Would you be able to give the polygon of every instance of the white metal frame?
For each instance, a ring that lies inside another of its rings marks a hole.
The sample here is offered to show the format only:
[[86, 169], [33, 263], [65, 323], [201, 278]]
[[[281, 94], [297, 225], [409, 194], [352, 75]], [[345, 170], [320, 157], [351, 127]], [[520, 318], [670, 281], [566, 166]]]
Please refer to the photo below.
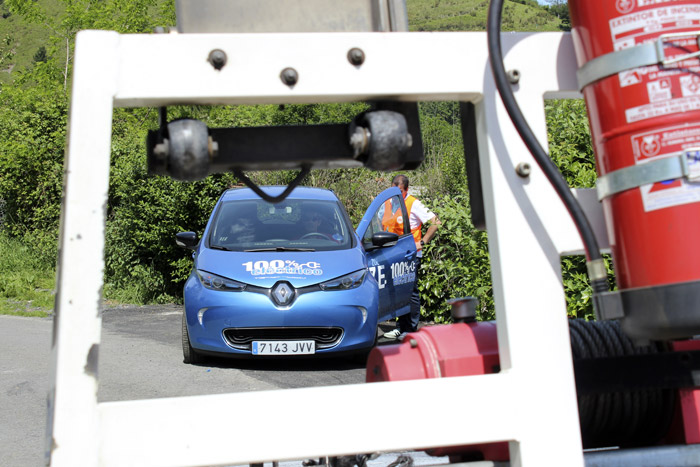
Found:
[[[124, 35], [106, 31], [83, 31], [77, 36], [61, 229], [57, 308], [53, 348], [53, 384], [49, 396], [47, 458], [52, 466], [191, 465], [236, 464], [509, 440], [512, 466], [583, 465], [564, 293], [561, 286], [560, 253], [582, 250], [573, 223], [511, 125], [495, 89], [488, 62], [485, 33], [176, 34]], [[97, 403], [97, 351], [100, 342], [105, 212], [108, 188], [112, 111], [114, 107], [171, 105], [180, 103], [223, 104], [339, 102], [376, 99], [474, 101], [476, 107], [502, 372], [493, 375], [119, 402]], [[568, 33], [512, 34], [502, 35], [506, 67], [521, 71], [516, 96], [538, 138], [547, 145], [542, 95], [577, 97], [574, 52]], [[401, 423], [374, 423], [373, 403], [416, 409], [399, 415]], [[450, 394], [452, 401], [430, 408], [414, 406], [418, 395]], [[212, 49], [224, 49], [229, 62], [218, 72], [206, 60]], [[361, 67], [350, 66], [345, 55], [351, 47], [362, 47], [367, 60]], [[299, 81], [292, 89], [281, 82], [279, 72], [290, 65], [299, 72]], [[534, 167], [529, 178], [520, 178], [513, 168], [522, 161]], [[602, 229], [599, 212], [593, 218]], [[304, 429], [289, 430], [290, 424]]]

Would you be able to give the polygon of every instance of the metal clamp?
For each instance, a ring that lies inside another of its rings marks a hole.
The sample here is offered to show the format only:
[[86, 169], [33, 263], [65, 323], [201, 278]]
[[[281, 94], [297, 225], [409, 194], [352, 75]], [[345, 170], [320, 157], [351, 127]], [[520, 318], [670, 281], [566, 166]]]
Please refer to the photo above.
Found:
[[700, 147], [694, 147], [686, 150], [678, 156], [667, 157], [645, 163], [620, 169], [609, 173], [599, 178], [596, 187], [599, 201], [618, 193], [645, 185], [663, 181], [676, 179], [684, 177], [690, 182], [700, 182]]
[[662, 34], [655, 41], [637, 45], [632, 47], [608, 53], [595, 58], [583, 65], [577, 72], [578, 85], [580, 90], [594, 82], [617, 73], [630, 69], [657, 64], [667, 65], [700, 56], [700, 51], [675, 56], [671, 58], [666, 57], [664, 45], [667, 39], [675, 39], [683, 37], [695, 37], [700, 49], [700, 31]]
[[657, 49], [657, 54], [660, 59], [660, 63], [666, 65], [679, 62], [691, 58], [700, 56], [700, 50], [696, 52], [681, 54], [669, 59], [666, 58], [663, 44], [665, 39], [687, 37], [695, 37], [698, 48], [700, 49], [700, 31], [694, 31], [696, 32], [676, 33], [662, 34], [657, 40], [655, 44]]

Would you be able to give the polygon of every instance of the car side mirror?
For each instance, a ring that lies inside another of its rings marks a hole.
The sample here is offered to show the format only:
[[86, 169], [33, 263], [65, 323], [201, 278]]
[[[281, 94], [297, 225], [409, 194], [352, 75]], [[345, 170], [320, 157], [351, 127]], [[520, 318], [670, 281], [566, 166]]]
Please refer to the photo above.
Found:
[[187, 231], [189, 232], [179, 232], [175, 235], [175, 239], [176, 245], [183, 248], [194, 249], [198, 243], [198, 239], [195, 232]]
[[390, 247], [396, 245], [399, 237], [396, 233], [381, 231], [383, 232], [377, 232], [372, 235], [372, 245], [380, 248], [385, 247]]

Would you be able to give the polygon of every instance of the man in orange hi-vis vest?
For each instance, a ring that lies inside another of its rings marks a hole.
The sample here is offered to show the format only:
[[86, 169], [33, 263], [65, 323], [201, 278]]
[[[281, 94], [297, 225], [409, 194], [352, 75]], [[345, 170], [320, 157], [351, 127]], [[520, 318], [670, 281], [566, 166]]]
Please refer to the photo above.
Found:
[[[410, 230], [416, 243], [417, 254], [416, 265], [416, 275], [418, 273], [423, 246], [430, 242], [441, 223], [438, 217], [413, 196], [408, 194], [409, 180], [405, 175], [397, 175], [392, 182], [402, 193], [408, 214]], [[402, 338], [405, 333], [417, 331], [420, 317], [421, 302], [417, 285], [418, 277], [416, 277], [411, 297], [410, 312], [398, 318], [397, 328], [384, 334], [384, 338], [393, 339]], [[401, 209], [392, 209], [389, 200], [385, 208], [382, 222], [386, 230], [400, 235], [404, 233], [403, 217]], [[425, 234], [422, 236], [422, 228], [423, 224], [430, 224]]]

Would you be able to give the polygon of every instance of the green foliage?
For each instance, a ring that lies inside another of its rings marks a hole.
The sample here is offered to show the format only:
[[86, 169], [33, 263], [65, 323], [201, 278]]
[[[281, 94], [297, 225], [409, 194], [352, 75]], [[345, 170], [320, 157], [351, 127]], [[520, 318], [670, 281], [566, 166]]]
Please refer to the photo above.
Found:
[[15, 54], [14, 39], [10, 36], [5, 36], [0, 43], [0, 66], [5, 67], [13, 58]]
[[[597, 177], [595, 159], [592, 148], [585, 104], [582, 100], [548, 100], [545, 104], [550, 156], [562, 173], [570, 186], [578, 188], [594, 188]], [[568, 256], [561, 259], [562, 278], [567, 301], [568, 316], [589, 319], [593, 319], [593, 309], [591, 300], [592, 292], [587, 273], [584, 256]], [[612, 289], [616, 285], [610, 257], [605, 256], [609, 284]]]
[[[15, 237], [32, 238], [35, 250], [51, 264], [55, 261], [62, 181], [62, 168], [67, 118], [67, 102], [66, 83], [72, 60], [72, 50], [75, 33], [82, 28], [110, 29], [122, 32], [148, 31], [163, 18], [174, 19], [171, 5], [167, 7], [155, 0], [71, 0], [28, 2], [21, 0], [6, 0], [14, 19], [22, 18], [25, 23], [41, 25], [47, 29], [50, 38], [35, 65], [15, 73], [15, 82], [2, 88], [0, 103], [5, 111], [0, 116], [0, 199], [3, 205], [2, 227], [4, 232]], [[107, 244], [107, 280], [105, 288], [108, 294], [117, 290], [138, 302], [170, 299], [172, 269], [162, 268], [160, 263], [171, 264], [174, 252], [170, 251], [170, 258], [161, 253], [172, 249], [172, 231], [167, 245], [164, 234], [150, 225], [168, 227], [157, 215], [170, 215], [157, 203], [165, 200], [151, 201], [163, 187], [145, 177], [145, 159], [144, 144], [147, 125], [155, 126], [155, 113], [150, 116], [148, 110], [130, 111], [117, 110], [114, 120], [114, 152], [116, 156], [113, 168], [116, 178], [111, 179]], [[149, 222], [136, 229], [129, 214], [145, 206], [149, 207], [132, 216]], [[189, 196], [186, 191], [173, 189], [174, 202]], [[216, 194], [208, 193], [206, 199], [215, 198]], [[129, 183], [120, 183], [122, 175]], [[125, 193], [129, 202], [123, 203]]]
[[6, 3], [0, 9], [2, 15], [0, 19], [0, 36], [3, 40], [0, 50], [0, 83], [10, 83], [17, 72], [31, 68], [33, 61], [33, 55], [39, 47], [45, 44], [49, 39], [50, 32], [41, 25], [30, 23], [19, 15], [11, 14]]
[[461, 131], [459, 106], [457, 102], [427, 102], [419, 104], [422, 137], [425, 160], [420, 168], [411, 179], [411, 185], [422, 187], [421, 194], [428, 197], [438, 197], [442, 195], [466, 193], [467, 184], [464, 160], [464, 150]]
[[487, 238], [487, 234], [478, 230], [471, 223], [468, 197], [464, 195], [452, 196], [445, 195], [432, 200], [422, 199], [435, 213], [442, 223], [434, 239], [425, 248], [421, 265], [419, 287], [423, 307], [422, 318], [440, 323], [451, 322], [450, 307], [446, 301], [455, 297], [473, 296], [479, 299], [478, 318], [484, 320], [495, 319]]
[[0, 82], [8, 83], [32, 69], [35, 63], [40, 62], [34, 55], [41, 47], [45, 47], [46, 55], [62, 72], [64, 89], [66, 85], [72, 64], [74, 40], [77, 31], [85, 29], [107, 29], [124, 33], [139, 32], [150, 32], [155, 26], [175, 23], [174, 3], [170, 0], [5, 0], [2, 6], [3, 14], [0, 20], [0, 36], [7, 34], [18, 45], [16, 56], [0, 76]]
[[[488, 0], [407, 0], [407, 8], [409, 23], [410, 31], [486, 31]], [[559, 31], [562, 20], [540, 5], [534, 0], [505, 0], [502, 15], [502, 30], [507, 31]]]
[[50, 261], [46, 261], [39, 251], [35, 251], [31, 238], [22, 239], [12, 238], [0, 232], [0, 314], [12, 314], [24, 316], [47, 316], [53, 306], [54, 299], [55, 277], [54, 270]]
[[510, 0], [514, 3], [518, 3], [523, 5], [527, 5], [538, 9], [539, 5], [536, 0]]
[[571, 31], [571, 24], [570, 13], [567, 1], [563, 0], [548, 0], [549, 5], [547, 9], [551, 13], [561, 20], [560, 29], [564, 31]]
[[[588, 279], [585, 256], [564, 256], [562, 260], [561, 264], [564, 289], [566, 293], [567, 313], [569, 317], [591, 320], [595, 318], [593, 310], [592, 297], [592, 289]], [[615, 277], [612, 265], [612, 258], [608, 255], [603, 255], [606, 265], [609, 286], [610, 290], [615, 290]]]
[[48, 59], [47, 52], [45, 46], [41, 46], [34, 55], [33, 58], [33, 62], [35, 63], [40, 62], [44, 62]]
[[55, 259], [55, 253], [63, 172], [62, 165], [66, 131], [67, 100], [65, 95], [39, 86], [26, 89], [5, 87], [0, 95], [0, 104], [4, 111], [0, 115], [0, 199], [4, 200], [4, 231], [13, 236], [31, 236], [42, 256]]
[[570, 186], [578, 188], [593, 188], [597, 178], [594, 154], [592, 148], [586, 110], [583, 100], [547, 100], [545, 104], [550, 156], [562, 173]]

